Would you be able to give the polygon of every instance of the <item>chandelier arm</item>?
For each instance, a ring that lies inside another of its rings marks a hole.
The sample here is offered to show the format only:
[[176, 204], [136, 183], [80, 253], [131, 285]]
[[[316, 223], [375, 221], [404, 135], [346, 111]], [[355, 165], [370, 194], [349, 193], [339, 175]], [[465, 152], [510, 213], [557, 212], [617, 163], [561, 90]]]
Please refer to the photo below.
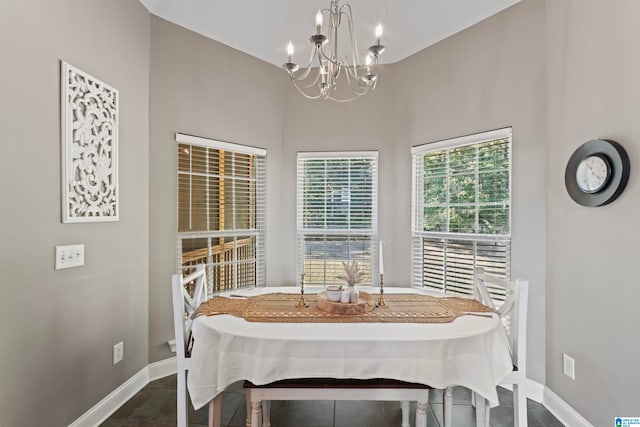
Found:
[[358, 66], [356, 67], [344, 67], [346, 71], [347, 72], [354, 78], [359, 78], [363, 76], [359, 74], [361, 73], [359, 72], [364, 72], [361, 74], [365, 74], [369, 73], [373, 66]]
[[327, 55], [322, 48], [320, 46], [319, 53], [322, 58], [322, 60], [332, 63], [337, 66], [341, 68], [351, 68], [362, 69], [366, 69], [367, 67], [363, 65], [359, 65], [355, 67], [354, 67], [350, 65], [346, 66], [338, 61], [328, 56]]
[[367, 93], [368, 92], [361, 92], [363, 93], [358, 93], [356, 94], [352, 97], [343, 99], [339, 99], [331, 96], [330, 95], [325, 98], [335, 102], [342, 103], [350, 102], [354, 100]]
[[316, 95], [312, 95], [304, 91], [308, 89], [314, 86], [317, 82], [319, 78], [319, 73], [318, 73], [314, 82], [306, 86], [301, 87], [296, 81], [292, 80], [292, 84], [304, 97], [308, 99], [313, 100], [321, 98], [328, 99], [332, 101], [340, 103], [344, 103], [352, 101], [367, 93], [372, 88], [365, 86], [359, 85], [359, 87], [353, 86], [353, 82], [347, 76], [348, 85], [354, 95], [348, 98], [341, 99], [327, 94], [326, 95], [321, 91]]
[[370, 69], [377, 70], [377, 60], [369, 66], [363, 65], [351, 66], [348, 62], [344, 56], [346, 63], [347, 61], [347, 65], [345, 65], [339, 61], [337, 61], [328, 56], [320, 46], [319, 51], [319, 55], [324, 61], [329, 62], [340, 68], [349, 69], [349, 70], [354, 69], [352, 70], [360, 71]]
[[349, 87], [354, 93], [358, 93], [362, 92], [361, 94], [368, 92], [370, 86], [366, 85], [365, 86], [361, 85], [358, 78], [353, 78], [353, 81], [349, 73], [345, 73], [347, 81]]
[[[292, 83], [298, 88], [307, 89], [312, 87], [317, 84], [320, 78], [320, 72], [318, 71], [315, 76], [315, 78], [311, 79], [309, 77], [313, 68], [309, 66], [305, 71], [303, 75], [301, 75], [296, 78], [292, 77], [290, 79]], [[309, 83], [305, 83], [305, 81], [310, 81]]]
[[295, 76], [294, 73], [290, 73], [290, 79], [293, 81], [302, 81], [306, 79], [309, 75], [312, 68], [311, 65], [316, 57], [316, 53], [317, 47], [313, 46], [315, 47], [312, 49], [309, 61], [305, 68], [305, 71], [300, 74], [301, 75]]
[[[367, 68], [365, 75], [361, 76], [349, 69], [347, 74], [354, 80], [357, 87], [362, 88], [368, 91], [370, 89], [374, 89], [377, 79], [372, 79], [374, 83], [366, 83], [366, 79], [369, 75], [373, 74], [374, 76], [377, 75], [377, 67], [370, 66], [369, 68], [363, 67], [361, 68]], [[350, 81], [351, 86], [353, 87], [351, 83]]]
[[302, 75], [296, 76], [292, 73], [291, 72], [290, 77], [291, 81], [301, 81], [305, 80], [309, 76], [311, 68], [309, 67], [307, 67], [303, 73], [301, 74]]
[[321, 56], [322, 60], [333, 63], [337, 65], [338, 65], [335, 60], [328, 56], [324, 51], [324, 50], [321, 45], [319, 48], [319, 59]]
[[338, 79], [344, 67], [344, 65], [342, 65], [338, 60], [338, 64], [334, 66], [334, 69], [332, 75], [333, 75], [333, 79], [336, 80]]
[[314, 96], [306, 93], [293, 81], [292, 80], [292, 84], [305, 98], [313, 100], [318, 99], [321, 97], [321, 93], [317, 93], [319, 94]]
[[[341, 8], [341, 13], [344, 13], [347, 17], [349, 34], [351, 41], [352, 53], [351, 51], [352, 59], [352, 65], [355, 70], [358, 67], [360, 62], [359, 57], [359, 52], [357, 43], [357, 39], [355, 37], [353, 29], [353, 25], [352, 10], [350, 4], [344, 4]], [[348, 13], [342, 12], [343, 7], [344, 8], [348, 9]]]
[[[303, 83], [302, 81], [298, 81], [300, 85], [299, 87], [301, 87], [305, 89], [311, 88], [313, 86], [317, 84], [320, 78], [320, 74], [319, 71], [316, 75], [315, 79], [310, 83], [308, 85], [304, 85], [301, 83]], [[298, 86], [297, 84], [296, 86]]]

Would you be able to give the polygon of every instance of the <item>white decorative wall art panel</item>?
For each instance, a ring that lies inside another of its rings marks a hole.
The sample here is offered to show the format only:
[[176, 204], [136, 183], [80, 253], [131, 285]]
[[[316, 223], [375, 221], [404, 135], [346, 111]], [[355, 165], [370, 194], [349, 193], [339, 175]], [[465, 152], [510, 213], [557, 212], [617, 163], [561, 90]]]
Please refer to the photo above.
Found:
[[63, 223], [79, 222], [117, 221], [119, 217], [118, 159], [119, 91], [66, 62], [62, 62], [62, 180], [63, 192], [62, 209]]

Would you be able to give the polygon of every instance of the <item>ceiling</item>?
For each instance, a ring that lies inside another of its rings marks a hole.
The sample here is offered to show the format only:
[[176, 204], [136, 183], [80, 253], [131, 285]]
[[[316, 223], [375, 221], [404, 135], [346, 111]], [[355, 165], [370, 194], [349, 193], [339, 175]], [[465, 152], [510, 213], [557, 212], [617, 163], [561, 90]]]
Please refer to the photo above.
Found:
[[[309, 53], [308, 38], [315, 30], [315, 15], [318, 10], [328, 8], [331, 0], [139, 0], [150, 12], [162, 18], [277, 66], [281, 66], [286, 60], [286, 45], [291, 39], [296, 49], [295, 62], [306, 63]], [[382, 22], [384, 29], [381, 43], [388, 48], [380, 59], [380, 63], [395, 63], [522, 0], [348, 0], [352, 7], [354, 26], [360, 54], [364, 55], [366, 48], [374, 42], [374, 30], [378, 22]], [[338, 37], [348, 38], [346, 34]]]

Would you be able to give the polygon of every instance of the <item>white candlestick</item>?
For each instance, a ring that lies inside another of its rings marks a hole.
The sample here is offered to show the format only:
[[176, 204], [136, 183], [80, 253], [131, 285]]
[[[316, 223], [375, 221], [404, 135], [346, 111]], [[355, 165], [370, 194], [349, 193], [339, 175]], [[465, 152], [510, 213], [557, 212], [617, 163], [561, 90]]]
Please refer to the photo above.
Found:
[[379, 246], [379, 273], [380, 275], [384, 274], [383, 263], [383, 241], [380, 241]]

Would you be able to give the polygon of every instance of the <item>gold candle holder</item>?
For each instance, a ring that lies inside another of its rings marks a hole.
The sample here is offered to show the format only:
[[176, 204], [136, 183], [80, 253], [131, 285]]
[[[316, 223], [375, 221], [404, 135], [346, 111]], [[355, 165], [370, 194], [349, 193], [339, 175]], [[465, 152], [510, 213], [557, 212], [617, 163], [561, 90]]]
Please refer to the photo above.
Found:
[[383, 284], [384, 286], [383, 274], [379, 274], [380, 291], [380, 295], [379, 300], [377, 304], [378, 307], [384, 307], [384, 308], [388, 307], [388, 306], [384, 298], [384, 293]]
[[302, 272], [301, 277], [301, 278], [300, 299], [296, 305], [298, 308], [308, 307], [308, 303], [305, 301], [304, 296], [304, 278], [305, 274], [303, 273]]

